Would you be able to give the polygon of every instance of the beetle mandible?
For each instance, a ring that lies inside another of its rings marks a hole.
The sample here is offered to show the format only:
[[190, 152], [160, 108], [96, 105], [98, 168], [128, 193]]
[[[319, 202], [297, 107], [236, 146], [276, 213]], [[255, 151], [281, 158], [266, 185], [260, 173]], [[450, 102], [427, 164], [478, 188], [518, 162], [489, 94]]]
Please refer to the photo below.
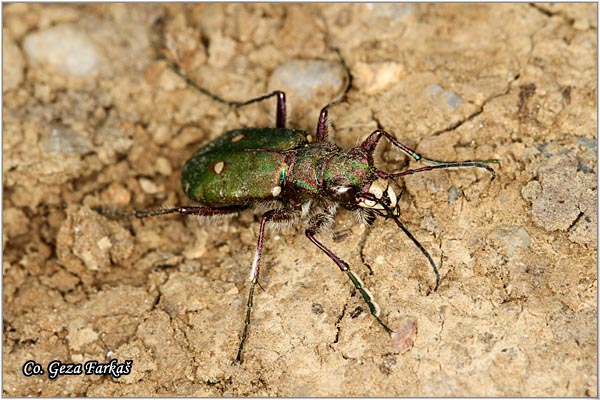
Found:
[[[393, 220], [426, 257], [435, 275], [435, 291], [440, 283], [440, 276], [436, 265], [429, 253], [400, 221], [399, 196], [390, 183], [393, 179], [412, 174], [440, 169], [473, 167], [487, 169], [495, 178], [495, 170], [486, 164], [499, 162], [494, 160], [442, 161], [426, 158], [398, 141], [392, 134], [382, 129], [375, 130], [360, 145], [345, 151], [328, 140], [327, 120], [329, 107], [345, 98], [352, 86], [352, 75], [338, 49], [334, 49], [347, 75], [347, 83], [342, 94], [321, 109], [317, 124], [315, 142], [310, 142], [308, 132], [286, 127], [286, 97], [283, 91], [278, 90], [244, 102], [231, 102], [218, 97], [195, 83], [163, 55], [159, 56], [171, 70], [185, 80], [187, 84], [215, 100], [232, 108], [237, 108], [275, 97], [277, 102], [275, 127], [247, 128], [231, 130], [197, 150], [185, 163], [182, 174], [182, 187], [188, 198], [202, 205], [183, 206], [145, 211], [134, 211], [133, 215], [139, 218], [168, 214], [195, 215], [203, 216], [234, 215], [256, 204], [264, 204], [268, 210], [262, 214], [255, 253], [249, 277], [250, 285], [243, 328], [236, 358], [240, 363], [249, 328], [255, 288], [258, 282], [266, 224], [305, 222], [305, 235], [312, 243], [329, 257], [348, 277], [368, 306], [373, 318], [390, 334], [394, 331], [381, 320], [379, 308], [358, 276], [352, 272], [347, 263], [319, 241], [315, 236], [331, 225], [339, 207], [355, 212], [361, 222], [371, 226], [377, 217]], [[419, 168], [390, 173], [378, 169], [374, 162], [374, 151], [382, 137], [414, 160], [430, 164]]]

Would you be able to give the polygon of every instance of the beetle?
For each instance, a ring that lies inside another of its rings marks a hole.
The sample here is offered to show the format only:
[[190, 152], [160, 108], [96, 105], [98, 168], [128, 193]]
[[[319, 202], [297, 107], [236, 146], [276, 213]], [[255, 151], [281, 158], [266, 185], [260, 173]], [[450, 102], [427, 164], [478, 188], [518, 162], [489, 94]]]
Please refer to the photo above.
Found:
[[[400, 220], [399, 197], [391, 183], [397, 178], [417, 173], [448, 168], [481, 168], [491, 172], [491, 179], [495, 178], [495, 170], [487, 164], [499, 162], [495, 160], [443, 161], [427, 158], [399, 142], [392, 134], [382, 129], [375, 130], [359, 145], [346, 151], [328, 140], [328, 109], [345, 98], [352, 86], [352, 74], [336, 48], [347, 77], [347, 84], [342, 94], [321, 109], [316, 128], [316, 140], [312, 141], [306, 131], [286, 127], [286, 97], [284, 92], [279, 90], [242, 102], [231, 102], [213, 94], [195, 83], [163, 55], [158, 56], [189, 85], [211, 98], [232, 108], [238, 108], [275, 97], [277, 102], [276, 108], [275, 127], [255, 127], [230, 130], [199, 149], [184, 163], [181, 181], [186, 196], [201, 205], [196, 205], [132, 212], [138, 218], [169, 214], [208, 216], [233, 215], [259, 203], [267, 210], [261, 216], [257, 244], [249, 275], [250, 284], [244, 321], [236, 361], [241, 362], [245, 343], [248, 337], [255, 287], [258, 283], [266, 224], [289, 224], [304, 221], [306, 238], [329, 257], [348, 277], [367, 305], [373, 317], [390, 335], [394, 331], [380, 319], [380, 311], [371, 294], [357, 275], [350, 269], [349, 264], [318, 240], [316, 236], [331, 225], [339, 207], [354, 212], [362, 223], [372, 225], [377, 217], [393, 220], [426, 257], [435, 275], [435, 291], [440, 283], [439, 271], [431, 256]], [[418, 168], [389, 173], [377, 168], [374, 161], [375, 149], [382, 138], [416, 161], [430, 164]]]

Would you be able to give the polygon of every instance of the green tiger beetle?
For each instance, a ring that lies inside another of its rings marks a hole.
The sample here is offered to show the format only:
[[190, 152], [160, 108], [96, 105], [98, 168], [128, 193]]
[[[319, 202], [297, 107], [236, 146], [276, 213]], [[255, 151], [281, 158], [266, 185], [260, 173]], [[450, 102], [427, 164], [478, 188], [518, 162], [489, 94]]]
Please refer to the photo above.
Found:
[[[185, 80], [187, 84], [211, 98], [232, 108], [238, 108], [275, 97], [277, 101], [275, 127], [245, 128], [231, 130], [197, 150], [183, 167], [182, 186], [188, 198], [202, 205], [185, 206], [145, 211], [135, 211], [131, 214], [139, 218], [168, 214], [210, 216], [234, 215], [254, 205], [261, 204], [268, 210], [262, 214], [255, 253], [249, 276], [250, 285], [243, 328], [237, 354], [236, 361], [241, 363], [244, 346], [248, 337], [255, 287], [258, 282], [266, 224], [291, 224], [300, 220], [305, 223], [305, 235], [312, 243], [329, 257], [348, 277], [365, 302], [376, 321], [390, 334], [394, 331], [381, 320], [379, 308], [359, 277], [352, 272], [347, 263], [317, 239], [316, 235], [331, 225], [339, 207], [355, 212], [362, 223], [370, 225], [379, 217], [392, 220], [420, 250], [427, 259], [435, 275], [435, 291], [440, 283], [440, 274], [431, 256], [400, 220], [399, 196], [390, 184], [395, 178], [438, 169], [475, 167], [487, 170], [495, 177], [495, 170], [488, 165], [498, 160], [440, 161], [424, 157], [401, 143], [390, 133], [382, 129], [375, 130], [358, 146], [346, 151], [328, 140], [328, 108], [345, 98], [352, 85], [352, 74], [336, 48], [347, 77], [347, 84], [342, 94], [321, 109], [317, 124], [316, 140], [312, 141], [306, 131], [286, 127], [286, 94], [280, 90], [242, 102], [232, 102], [224, 100], [196, 84], [164, 56], [160, 56], [175, 73]], [[419, 168], [390, 173], [378, 169], [374, 162], [374, 151], [382, 137], [413, 159], [431, 164]]]

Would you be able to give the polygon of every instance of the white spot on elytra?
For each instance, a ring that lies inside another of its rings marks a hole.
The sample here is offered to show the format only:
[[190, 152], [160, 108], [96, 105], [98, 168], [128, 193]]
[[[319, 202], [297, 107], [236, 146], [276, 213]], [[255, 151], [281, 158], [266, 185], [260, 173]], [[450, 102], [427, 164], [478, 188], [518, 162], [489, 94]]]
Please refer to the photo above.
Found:
[[271, 192], [273, 196], [273, 197], [277, 197], [281, 192], [282, 189], [281, 186], [276, 186], [272, 188]]
[[231, 139], [232, 144], [233, 143], [237, 142], [241, 140], [245, 137], [244, 134], [240, 134], [236, 136]]
[[220, 161], [214, 165], [213, 169], [216, 174], [220, 174], [223, 170], [225, 165], [224, 162]]

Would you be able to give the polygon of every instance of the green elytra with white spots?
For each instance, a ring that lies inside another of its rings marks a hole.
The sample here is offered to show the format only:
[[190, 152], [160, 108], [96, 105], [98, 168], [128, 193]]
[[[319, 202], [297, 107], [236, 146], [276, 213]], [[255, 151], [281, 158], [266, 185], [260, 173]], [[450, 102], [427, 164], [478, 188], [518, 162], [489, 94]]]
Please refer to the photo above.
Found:
[[287, 174], [287, 166], [283, 152], [303, 147], [308, 144], [306, 131], [284, 128], [245, 128], [230, 131], [201, 148], [187, 161], [183, 169], [182, 185], [187, 195], [192, 199], [201, 203], [215, 206], [245, 204], [253, 201], [274, 198], [278, 193], [276, 187], [282, 188]]
[[347, 153], [333, 143], [324, 141], [309, 144], [306, 131], [285, 128], [244, 128], [230, 131], [199, 149], [184, 165], [182, 177], [182, 186], [189, 198], [203, 204], [215, 207], [248, 204], [256, 201], [276, 199], [287, 188], [286, 197], [292, 205], [299, 207], [308, 194], [319, 195], [325, 184], [334, 181], [338, 185], [347, 184], [360, 185], [374, 180], [369, 160], [361, 153], [351, 151]]

